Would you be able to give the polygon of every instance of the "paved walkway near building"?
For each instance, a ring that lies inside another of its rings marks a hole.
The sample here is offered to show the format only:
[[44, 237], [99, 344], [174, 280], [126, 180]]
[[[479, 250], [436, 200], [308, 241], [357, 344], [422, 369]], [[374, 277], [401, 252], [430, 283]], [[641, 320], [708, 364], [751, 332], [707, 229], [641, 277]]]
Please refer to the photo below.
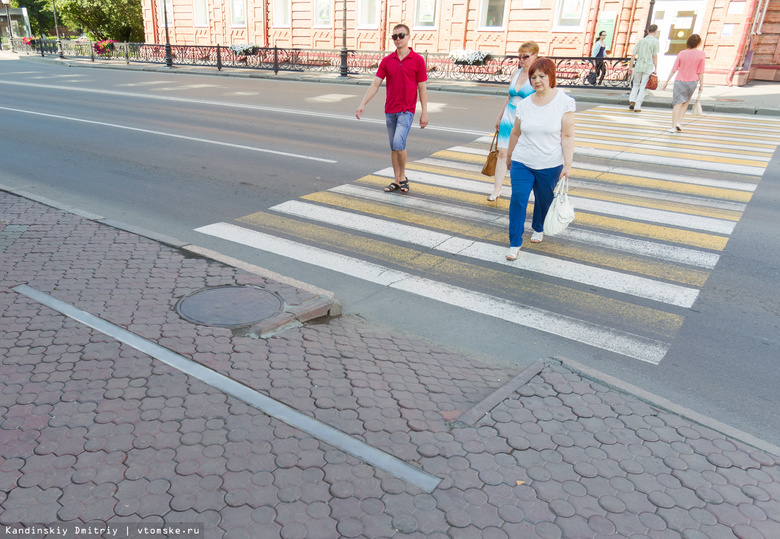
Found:
[[[168, 68], [160, 64], [127, 63], [123, 61], [78, 59], [73, 58], [62, 60], [54, 56], [42, 57], [36, 55], [16, 54], [2, 50], [0, 59], [17, 58], [28, 61], [39, 61], [60, 64], [68, 66], [165, 72], [174, 73], [306, 81], [358, 85], [370, 85], [374, 75], [363, 75], [343, 77], [336, 73], [280, 71], [276, 76], [273, 71], [241, 68], [223, 68], [220, 72], [214, 66], [176, 66]], [[780, 84], [775, 82], [753, 81], [744, 86], [722, 86], [706, 85], [702, 95], [702, 106], [705, 111], [727, 113], [770, 115], [780, 116]], [[505, 96], [507, 91], [506, 85], [489, 84], [466, 81], [453, 81], [430, 79], [427, 88], [434, 90]], [[564, 90], [580, 102], [603, 103], [629, 106], [629, 91], [595, 88], [568, 88]], [[660, 90], [666, 74], [659, 74], [660, 81], [659, 90], [649, 91], [642, 107], [671, 108], [672, 96], [672, 84], [666, 91]]]
[[[239, 268], [204, 256], [203, 250], [168, 239], [163, 243], [123, 229], [123, 225], [0, 190], [0, 523], [16, 530], [23, 526], [84, 523], [119, 527], [119, 523], [147, 524], [198, 523], [206, 538], [464, 537], [564, 538], [777, 538], [780, 532], [780, 449], [733, 431], [724, 435], [716, 422], [621, 391], [595, 373], [577, 372], [567, 360], [544, 359], [521, 372], [480, 363], [448, 350], [347, 317], [320, 317], [326, 312], [338, 313], [338, 304], [322, 292], [254, 267]], [[281, 298], [281, 312], [255, 328], [240, 330], [195, 324], [181, 317], [174, 307], [181, 298], [205, 288], [231, 285], [254, 286]]]

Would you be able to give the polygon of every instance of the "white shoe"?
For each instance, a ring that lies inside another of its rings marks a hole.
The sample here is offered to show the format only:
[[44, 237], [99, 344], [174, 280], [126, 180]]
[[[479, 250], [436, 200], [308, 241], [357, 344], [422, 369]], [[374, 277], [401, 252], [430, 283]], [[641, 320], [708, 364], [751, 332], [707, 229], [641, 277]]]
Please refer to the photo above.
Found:
[[512, 261], [516, 260], [519, 255], [519, 250], [520, 252], [521, 247], [510, 247], [507, 253], [506, 254], [506, 259], [510, 261]]
[[668, 133], [674, 134], [678, 131], [674, 128], [671, 128], [666, 131]]
[[538, 232], [534, 231], [532, 235], [531, 234], [530, 242], [535, 243], [539, 243], [543, 241], [543, 232]]
[[682, 132], [681, 124], [679, 123], [677, 123], [675, 127], [676, 131], [678, 132]]

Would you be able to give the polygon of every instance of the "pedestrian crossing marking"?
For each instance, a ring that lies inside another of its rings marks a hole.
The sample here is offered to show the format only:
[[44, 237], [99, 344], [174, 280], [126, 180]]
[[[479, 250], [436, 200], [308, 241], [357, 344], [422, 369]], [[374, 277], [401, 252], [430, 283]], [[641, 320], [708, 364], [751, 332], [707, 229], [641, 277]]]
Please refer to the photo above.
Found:
[[[505, 261], [510, 183], [506, 178], [502, 191], [504, 198], [489, 203], [484, 199], [493, 188], [493, 179], [480, 173], [491, 137], [483, 135], [467, 145], [450, 147], [406, 165], [412, 189], [408, 197], [381, 192], [394, 173], [388, 167], [349, 183], [282, 203], [228, 223], [203, 226], [198, 231], [500, 319], [650, 363], [660, 362], [684, 321], [685, 310], [693, 306], [748, 204], [780, 137], [771, 135], [780, 123], [731, 122], [697, 117], [684, 123], [684, 133], [677, 137], [663, 133], [671, 118], [668, 111], [633, 116], [600, 106], [576, 117], [580, 135], [569, 195], [578, 213], [574, 223], [560, 235], [538, 244], [525, 243], [516, 262]], [[590, 157], [608, 158], [606, 164]]]
[[[381, 240], [367, 238], [344, 231], [336, 232], [331, 228], [265, 212], [257, 212], [236, 220], [239, 222], [261, 227], [283, 235], [323, 244], [342, 253], [359, 253], [372, 259], [424, 275], [449, 279], [461, 283], [470, 283], [476, 278], [488, 288], [532, 305], [548, 298], [562, 298], [567, 304], [571, 303], [571, 314], [591, 317], [597, 320], [609, 320], [617, 316], [629, 325], [641, 327], [643, 332], [660, 337], [667, 337], [679, 330], [684, 319], [681, 315], [668, 312], [657, 308], [640, 305], [534, 279], [521, 274], [503, 271], [443, 257]], [[495, 246], [496, 254], [503, 254], [504, 247]], [[505, 265], [501, 260], [503, 256], [497, 256], [494, 260]], [[206, 226], [197, 231], [209, 230]], [[385, 267], [390, 272], [395, 271]]]
[[[693, 231], [679, 229], [647, 223], [592, 214], [580, 210], [577, 214], [576, 222], [578, 227], [589, 227], [644, 238], [718, 251], [722, 251], [728, 241], [727, 237]], [[413, 183], [414, 193], [427, 194], [433, 194], [446, 200], [465, 198], [464, 194], [457, 190], [441, 188], [432, 189], [428, 186], [423, 186], [418, 183]], [[374, 176], [368, 176], [355, 181], [360, 184], [378, 187], [384, 187], [388, 179]], [[472, 195], [467, 198], [473, 202], [478, 201], [484, 204], [484, 198]], [[499, 207], [508, 209], [509, 204], [508, 200], [502, 200]], [[413, 182], [421, 181], [419, 176], [411, 178]], [[532, 202], [529, 206], [529, 212], [533, 207]]]
[[440, 302], [579, 342], [607, 351], [653, 364], [658, 364], [670, 348], [668, 343], [566, 316], [475, 291], [412, 275], [322, 249], [226, 223], [216, 223], [195, 229], [199, 232], [265, 251], [306, 261], [321, 267], [385, 286], [432, 299]]
[[[348, 210], [385, 217], [397, 221], [430, 227], [467, 237], [504, 244], [507, 238], [508, 220], [500, 229], [495, 226], [483, 226], [473, 222], [466, 222], [462, 219], [436, 216], [431, 209], [393, 208], [391, 204], [377, 201], [359, 200], [354, 197], [331, 192], [320, 192], [302, 197], [304, 200], [326, 204]], [[601, 248], [581, 247], [574, 245], [550, 243], [529, 244], [525, 247], [526, 251], [543, 253], [560, 257], [573, 261], [577, 260], [606, 268], [619, 270], [658, 279], [699, 287], [703, 286], [710, 272], [687, 268], [683, 269], [676, 265], [625, 254], [616, 255]]]

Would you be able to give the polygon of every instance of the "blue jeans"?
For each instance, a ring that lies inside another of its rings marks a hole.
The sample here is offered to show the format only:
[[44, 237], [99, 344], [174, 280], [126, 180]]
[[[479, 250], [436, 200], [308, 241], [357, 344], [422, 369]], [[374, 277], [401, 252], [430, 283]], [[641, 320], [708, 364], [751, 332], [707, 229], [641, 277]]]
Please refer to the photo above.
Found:
[[526, 216], [526, 212], [531, 190], [533, 190], [535, 199], [532, 222], [532, 229], [537, 232], [542, 232], [544, 220], [554, 197], [554, 190], [562, 170], [562, 165], [546, 169], [534, 170], [517, 161], [512, 161], [510, 172], [512, 191], [509, 208], [509, 231], [510, 247], [518, 247], [522, 245], [522, 237]]
[[405, 151], [407, 138], [413, 122], [414, 113], [410, 112], [399, 112], [397, 113], [386, 113], [386, 124], [388, 132], [391, 150], [396, 151]]

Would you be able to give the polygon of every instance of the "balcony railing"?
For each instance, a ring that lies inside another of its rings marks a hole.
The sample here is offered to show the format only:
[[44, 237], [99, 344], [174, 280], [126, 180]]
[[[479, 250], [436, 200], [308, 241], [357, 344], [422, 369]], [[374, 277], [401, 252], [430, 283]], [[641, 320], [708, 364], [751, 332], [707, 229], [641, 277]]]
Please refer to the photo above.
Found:
[[[225, 67], [280, 71], [340, 73], [341, 59], [339, 50], [321, 49], [289, 49], [273, 47], [258, 47], [247, 54], [240, 54], [225, 46], [171, 45], [171, 60], [174, 65], [212, 66], [221, 69]], [[549, 57], [557, 66], [556, 76], [559, 87], [597, 87], [601, 89], [625, 90], [630, 87], [630, 58]], [[422, 53], [426, 61], [429, 80], [456, 80], [483, 83], [507, 84], [518, 61], [516, 56], [490, 54], [483, 63], [471, 65], [456, 63], [445, 53]], [[164, 45], [136, 43], [115, 43], [112, 50], [97, 54], [92, 42], [69, 41], [63, 40], [63, 56], [74, 58], [89, 58], [93, 61], [120, 60], [130, 62], [166, 64], [166, 49]], [[387, 51], [347, 51], [347, 71], [350, 75], [373, 74]], [[13, 45], [17, 51], [33, 54], [58, 54], [56, 40], [36, 40], [32, 45], [26, 45], [16, 38]], [[604, 69], [596, 72], [602, 61]]]

